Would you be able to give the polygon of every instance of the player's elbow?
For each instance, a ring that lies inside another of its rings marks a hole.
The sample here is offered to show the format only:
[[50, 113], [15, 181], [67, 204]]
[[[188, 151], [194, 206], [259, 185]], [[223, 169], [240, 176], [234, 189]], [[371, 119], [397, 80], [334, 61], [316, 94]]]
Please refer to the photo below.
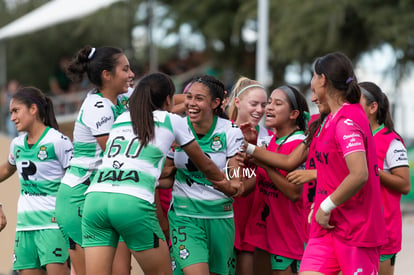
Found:
[[411, 183], [409, 180], [408, 183], [404, 185], [401, 191], [402, 194], [404, 195], [408, 195], [408, 194], [411, 190]]

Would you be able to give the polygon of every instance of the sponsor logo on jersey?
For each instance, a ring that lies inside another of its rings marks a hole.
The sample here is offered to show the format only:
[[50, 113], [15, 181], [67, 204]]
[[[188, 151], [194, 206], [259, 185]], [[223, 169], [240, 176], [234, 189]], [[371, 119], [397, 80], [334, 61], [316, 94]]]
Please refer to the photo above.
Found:
[[94, 106], [97, 108], [103, 108], [104, 106], [103, 101], [99, 101], [97, 102], [96, 102]]
[[120, 163], [120, 162], [115, 160], [113, 163], [112, 167], [115, 169], [120, 169], [124, 164], [125, 163]]
[[351, 139], [351, 141], [356, 139], [355, 138], [355, 137], [359, 137], [361, 136], [357, 133], [352, 133], [348, 135], [345, 135], [343, 136], [343, 140]]
[[112, 119], [112, 116], [107, 117], [105, 116], [103, 117], [98, 121], [96, 123], [96, 127], [97, 129], [102, 126], [102, 125], [106, 123]]
[[222, 141], [221, 141], [219, 136], [215, 136], [214, 135], [213, 140], [210, 147], [211, 147], [212, 150], [217, 151], [218, 151], [223, 148], [223, 144]]
[[354, 125], [352, 120], [351, 119], [347, 119], [343, 121], [345, 122], [344, 123], [350, 126]]
[[134, 170], [125, 171], [121, 170], [110, 170], [108, 171], [103, 171], [99, 172], [99, 175], [97, 181], [99, 183], [107, 181], [117, 182], [128, 181], [139, 182], [139, 178], [138, 171]]
[[43, 161], [43, 160], [47, 159], [48, 155], [47, 151], [47, 147], [45, 146], [41, 146], [39, 151], [37, 155], [37, 157], [38, 159]]
[[57, 257], [62, 257], [62, 249], [60, 248], [56, 248], [52, 253]]

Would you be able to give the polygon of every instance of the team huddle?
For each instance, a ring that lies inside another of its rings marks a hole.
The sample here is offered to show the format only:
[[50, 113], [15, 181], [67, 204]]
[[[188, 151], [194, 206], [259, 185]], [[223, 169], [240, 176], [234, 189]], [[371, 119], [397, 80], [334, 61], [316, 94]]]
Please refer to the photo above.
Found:
[[35, 87], [21, 87], [10, 102], [11, 119], [22, 134], [11, 141], [9, 160], [0, 167], [0, 181], [7, 179], [17, 170], [21, 184], [13, 261], [13, 269], [28, 274], [69, 274], [69, 260], [77, 275], [91, 274], [130, 274], [132, 255], [146, 274], [218, 274], [222, 275], [303, 274], [393, 274], [396, 256], [401, 249], [402, 227], [400, 204], [401, 195], [411, 191], [407, 153], [403, 140], [394, 130], [387, 97], [376, 84], [369, 82], [358, 83], [350, 59], [343, 54], [335, 52], [316, 59], [311, 83], [312, 99], [320, 112], [310, 117], [308, 104], [302, 93], [291, 85], [279, 86], [268, 95], [262, 84], [242, 76], [228, 94], [223, 83], [214, 76], [204, 75], [193, 77], [182, 94], [177, 95], [172, 79], [162, 72], [144, 75], [131, 89], [134, 77], [125, 54], [116, 47], [94, 48], [87, 46], [79, 50], [67, 69], [68, 77], [79, 82], [85, 74], [95, 87], [87, 95], [76, 118], [72, 141], [60, 132], [54, 113], [52, 100]]

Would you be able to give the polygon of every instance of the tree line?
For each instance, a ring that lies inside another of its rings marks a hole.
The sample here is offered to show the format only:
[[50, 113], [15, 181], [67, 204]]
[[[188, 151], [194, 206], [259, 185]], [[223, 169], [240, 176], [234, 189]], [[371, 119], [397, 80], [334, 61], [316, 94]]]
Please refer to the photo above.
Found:
[[[257, 0], [202, 0], [175, 1], [171, 0], [126, 0], [81, 19], [61, 24], [30, 34], [6, 40], [8, 74], [7, 79], [15, 78], [23, 83], [35, 85], [47, 91], [47, 82], [48, 76], [61, 56], [73, 55], [77, 49], [85, 45], [101, 46], [106, 45], [115, 45], [125, 49], [138, 76], [147, 71], [149, 62], [147, 48], [137, 48], [137, 41], [133, 41], [133, 30], [140, 26], [144, 28], [149, 24], [148, 10], [141, 8], [150, 3], [154, 6], [163, 7], [164, 12], [155, 16], [167, 35], [178, 34], [183, 26], [190, 27], [192, 33], [202, 38], [204, 56], [218, 72], [230, 70], [237, 74], [254, 78], [256, 42], [243, 38], [243, 31], [249, 28], [254, 30], [257, 26]], [[317, 57], [332, 51], [342, 51], [356, 61], [363, 55], [386, 44], [390, 45], [396, 54], [395, 66], [389, 69], [389, 77], [400, 79], [408, 71], [414, 59], [414, 36], [411, 28], [414, 24], [414, 1], [406, 0], [269, 0], [269, 64], [275, 86], [284, 81], [286, 69], [289, 65], [296, 64], [304, 72], [311, 72], [311, 62]], [[5, 0], [0, 0], [0, 26], [3, 26], [46, 2], [45, 0], [18, 1], [16, 7], [8, 8]], [[159, 59], [159, 69], [170, 60], [182, 57], [178, 53], [196, 51], [182, 37], [172, 44], [164, 45], [160, 43], [156, 45]]]

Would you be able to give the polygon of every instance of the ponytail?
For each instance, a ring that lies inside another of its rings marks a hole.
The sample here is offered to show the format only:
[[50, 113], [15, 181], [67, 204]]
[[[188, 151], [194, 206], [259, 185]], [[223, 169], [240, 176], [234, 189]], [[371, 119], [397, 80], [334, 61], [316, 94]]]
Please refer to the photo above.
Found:
[[162, 108], [166, 101], [167, 97], [170, 97], [171, 101], [175, 91], [175, 87], [170, 77], [162, 73], [154, 73], [143, 77], [138, 83], [132, 95], [129, 100], [129, 107], [132, 125], [134, 133], [140, 140], [142, 147], [147, 145], [155, 136], [155, 130], [153, 112], [154, 111]]
[[354, 73], [353, 66], [351, 60], [344, 54], [339, 52], [335, 52], [326, 55], [322, 57], [317, 58], [314, 64], [314, 72], [319, 75], [323, 74], [335, 90], [340, 93], [340, 96], [350, 103], [359, 103], [361, 94], [359, 87], [357, 84], [357, 79]]
[[86, 73], [90, 82], [99, 88], [102, 86], [102, 73], [104, 70], [114, 72], [116, 67], [118, 57], [124, 52], [120, 49], [115, 47], [110, 47], [106, 46], [104, 47], [94, 48], [90, 46], [86, 46], [77, 52], [75, 56], [68, 66], [67, 71], [68, 77], [74, 82], [80, 82], [83, 78], [84, 74]]
[[394, 131], [395, 133], [394, 124], [391, 115], [390, 110], [390, 106], [388, 98], [382, 91], [381, 88], [372, 82], [362, 82], [358, 84], [361, 88], [362, 94], [366, 100], [367, 105], [373, 104], [372, 103], [377, 101], [378, 109], [376, 115], [376, 119], [379, 125], [383, 124], [388, 129], [387, 133]]
[[15, 100], [20, 102], [29, 108], [33, 103], [37, 106], [39, 118], [45, 125], [55, 129], [59, 131], [59, 127], [55, 116], [53, 104], [52, 100], [48, 97], [43, 94], [42, 91], [37, 88], [33, 87], [23, 87], [18, 89], [18, 91], [11, 97]]

